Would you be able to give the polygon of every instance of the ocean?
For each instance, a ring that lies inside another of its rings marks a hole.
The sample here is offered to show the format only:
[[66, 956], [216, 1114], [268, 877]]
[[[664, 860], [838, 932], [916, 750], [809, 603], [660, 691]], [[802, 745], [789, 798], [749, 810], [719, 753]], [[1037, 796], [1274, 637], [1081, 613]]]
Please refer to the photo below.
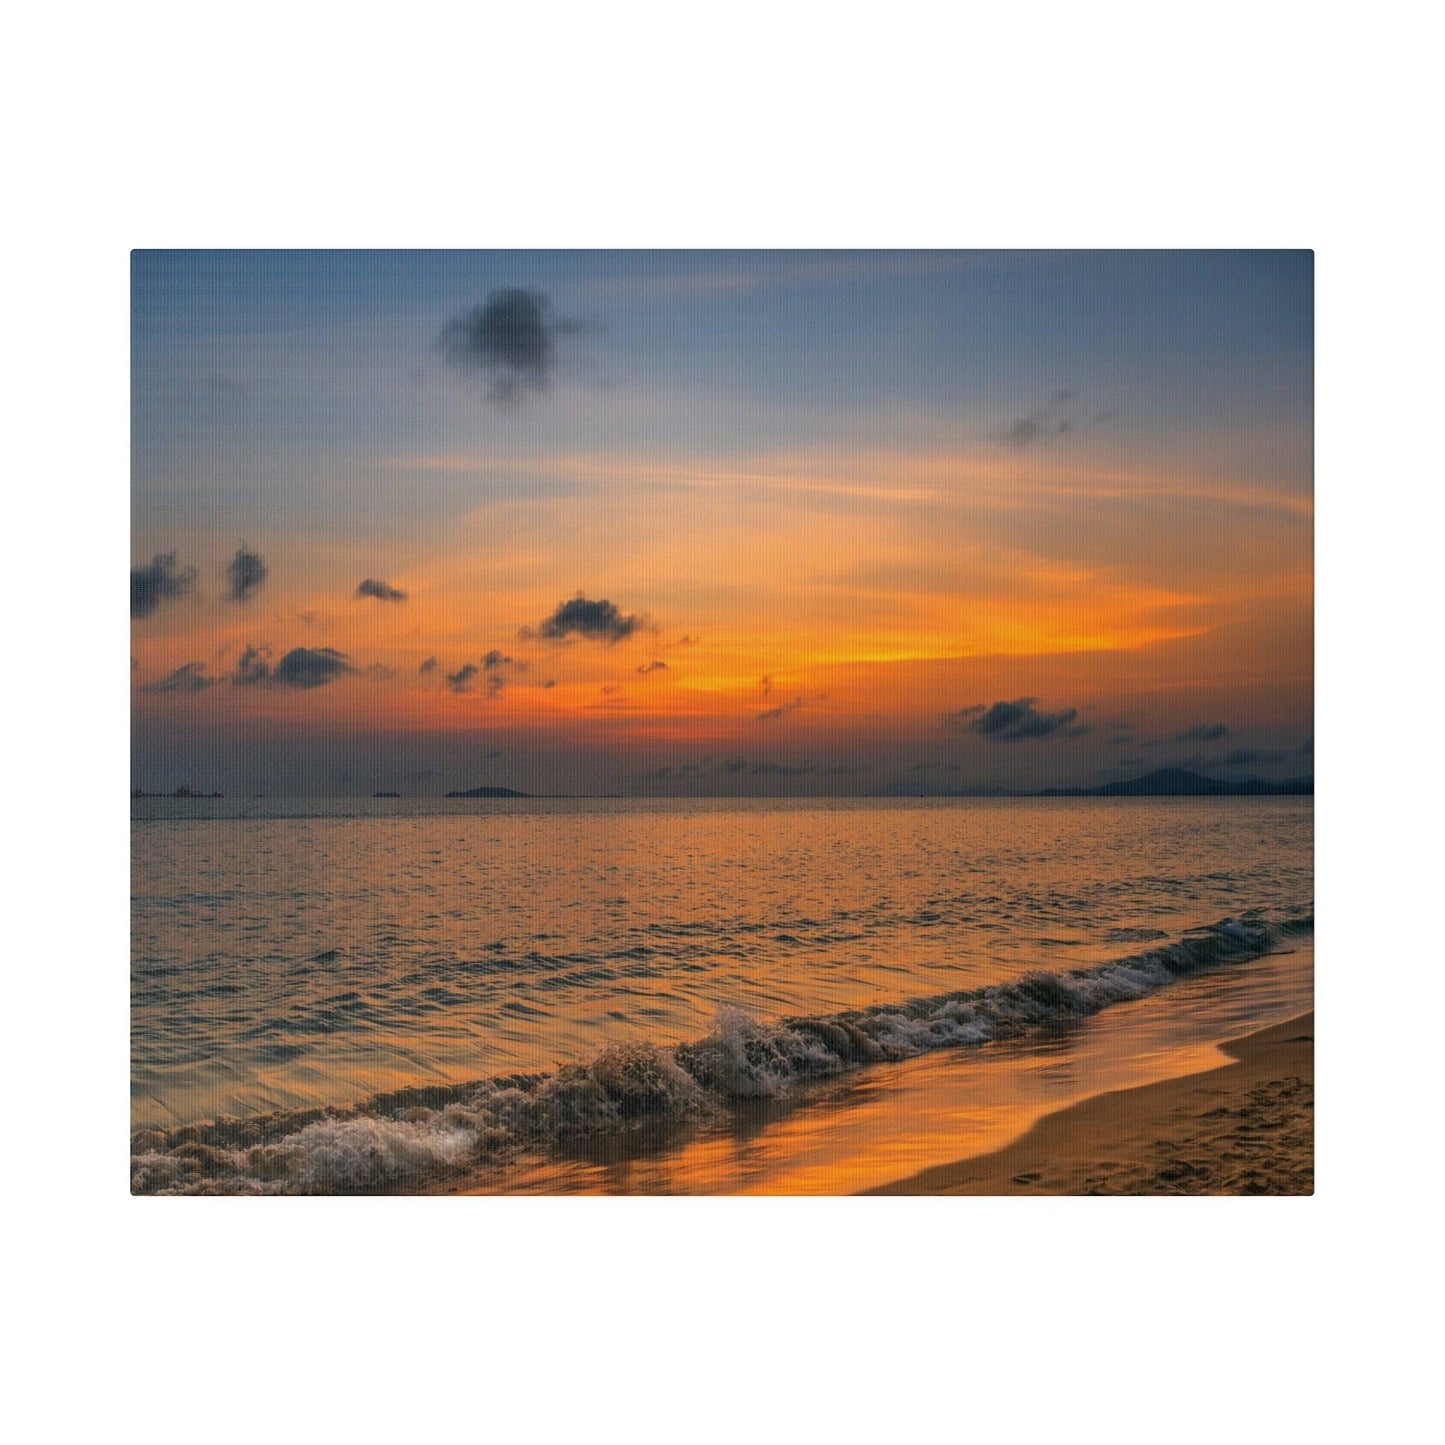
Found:
[[536, 1192], [850, 1192], [1007, 1139], [1043, 1111], [1089, 1093], [1163, 1076], [1211, 1056], [1215, 1044], [1312, 1006], [1313, 807], [1311, 798], [766, 800], [140, 799], [132, 800], [131, 1189], [138, 1193]]

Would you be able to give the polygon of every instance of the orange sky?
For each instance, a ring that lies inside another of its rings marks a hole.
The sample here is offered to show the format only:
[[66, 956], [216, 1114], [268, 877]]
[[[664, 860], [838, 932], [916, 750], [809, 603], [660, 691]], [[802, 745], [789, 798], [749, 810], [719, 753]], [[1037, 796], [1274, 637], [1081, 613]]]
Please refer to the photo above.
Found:
[[[1283, 317], [1278, 350], [1245, 348], [1237, 384], [1222, 384], [1216, 337], [1174, 338], [1132, 384], [1090, 382], [1090, 358], [1036, 356], [1037, 382], [992, 409], [985, 384], [950, 408], [926, 404], [944, 358], [924, 326], [912, 361], [919, 393], [852, 406], [808, 375], [773, 400], [747, 368], [752, 333], [719, 344], [729, 365], [720, 380], [702, 331], [685, 353], [702, 375], [670, 374], [664, 357], [637, 362], [621, 382], [563, 366], [571, 352], [618, 372], [654, 333], [619, 319], [562, 327], [549, 302], [538, 308], [541, 384], [503, 333], [475, 379], [427, 353], [437, 325], [388, 318], [348, 367], [350, 311], [333, 308], [287, 353], [229, 313], [137, 347], [136, 567], [170, 555], [196, 575], [139, 615], [133, 626], [137, 785], [305, 790], [493, 782], [545, 791], [732, 790], [748, 777], [793, 790], [862, 791], [1094, 782], [1170, 761], [1281, 777], [1309, 772], [1313, 570], [1307, 359]], [[616, 609], [612, 632], [539, 635], [562, 603], [579, 596]], [[1018, 736], [978, 733], [963, 712], [1026, 699], [1034, 723]], [[136, 297], [162, 321], [188, 273], [157, 263]], [[826, 368], [841, 323], [827, 311], [788, 339]], [[372, 395], [389, 386], [410, 394], [411, 411], [371, 433]], [[226, 565], [243, 543], [265, 575], [240, 595], [228, 590]], [[693, 321], [729, 303], [714, 296], [666, 304]], [[256, 686], [237, 678], [247, 648], [269, 669]], [[406, 594], [394, 601], [356, 595], [364, 577]], [[481, 384], [500, 373], [525, 394], [496, 398]], [[225, 372], [182, 366], [187, 351], [203, 351]], [[1287, 266], [1276, 283], [1297, 308], [1298, 277]], [[277, 666], [297, 651], [316, 673]], [[298, 388], [316, 415], [294, 420]], [[1259, 400], [1261, 373], [1279, 397]]]

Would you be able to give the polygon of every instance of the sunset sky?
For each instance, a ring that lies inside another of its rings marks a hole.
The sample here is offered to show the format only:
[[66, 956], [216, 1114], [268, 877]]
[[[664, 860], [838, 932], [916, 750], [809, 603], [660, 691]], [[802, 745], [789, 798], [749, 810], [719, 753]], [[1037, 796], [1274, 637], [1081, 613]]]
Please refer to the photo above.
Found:
[[149, 790], [418, 795], [489, 783], [535, 792], [711, 795], [933, 793], [1097, 783], [1179, 764], [1220, 778], [1312, 774], [1312, 258], [1309, 252], [613, 252], [135, 252], [133, 262], [132, 784]]

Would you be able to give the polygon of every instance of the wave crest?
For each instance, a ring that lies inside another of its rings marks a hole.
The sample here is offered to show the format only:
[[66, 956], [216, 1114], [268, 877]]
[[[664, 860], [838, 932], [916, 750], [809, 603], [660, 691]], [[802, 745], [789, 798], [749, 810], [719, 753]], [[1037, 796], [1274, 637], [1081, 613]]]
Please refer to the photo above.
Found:
[[800, 1084], [833, 1077], [871, 1063], [902, 1059], [940, 1048], [974, 1046], [1076, 1021], [1119, 1002], [1138, 999], [1190, 974], [1263, 956], [1282, 938], [1311, 931], [1311, 917], [1270, 924], [1255, 913], [1192, 931], [1172, 943], [1090, 969], [1034, 973], [984, 988], [830, 1015], [761, 1022], [739, 1010], [723, 1009], [706, 1037], [664, 1050], [642, 1041], [609, 1045], [588, 1064], [463, 1084], [424, 1086], [376, 1096], [354, 1110], [309, 1110], [160, 1131], [149, 1128], [132, 1135], [132, 1193], [327, 1193], [384, 1189], [446, 1174], [526, 1148], [547, 1148], [573, 1138], [705, 1117], [737, 1101], [784, 1098]]

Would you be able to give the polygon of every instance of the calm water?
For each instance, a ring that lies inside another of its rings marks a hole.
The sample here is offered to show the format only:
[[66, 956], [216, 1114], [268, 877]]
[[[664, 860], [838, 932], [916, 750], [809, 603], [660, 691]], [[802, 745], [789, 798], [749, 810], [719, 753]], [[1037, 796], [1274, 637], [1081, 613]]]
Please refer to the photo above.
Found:
[[[1054, 1003], [1006, 989], [983, 1010], [971, 1002], [921, 1012], [915, 1001], [976, 993], [1042, 971], [1059, 976], [1166, 951], [1205, 926], [1256, 915], [1276, 927], [1312, 914], [1312, 801], [1291, 799], [355, 801], [136, 800], [133, 815], [132, 1116], [138, 1129], [360, 1102], [386, 1089], [483, 1080], [613, 1056], [709, 1039], [762, 1082], [741, 1084], [698, 1055], [653, 1091], [687, 1105], [694, 1079], [730, 1095], [768, 1092], [783, 1072], [828, 1072], [793, 1037], [779, 1044], [775, 1021], [868, 1013], [863, 1044], [825, 1043], [851, 1066], [878, 1053], [897, 1058], [1039, 1022]], [[444, 1115], [461, 1148], [475, 1148], [478, 1124], [436, 1095], [367, 1148], [407, 1152], [414, 1132]], [[1087, 979], [1090, 1010], [1171, 982], [1153, 965]], [[1227, 965], [1268, 952], [1268, 945], [1228, 935]]]

